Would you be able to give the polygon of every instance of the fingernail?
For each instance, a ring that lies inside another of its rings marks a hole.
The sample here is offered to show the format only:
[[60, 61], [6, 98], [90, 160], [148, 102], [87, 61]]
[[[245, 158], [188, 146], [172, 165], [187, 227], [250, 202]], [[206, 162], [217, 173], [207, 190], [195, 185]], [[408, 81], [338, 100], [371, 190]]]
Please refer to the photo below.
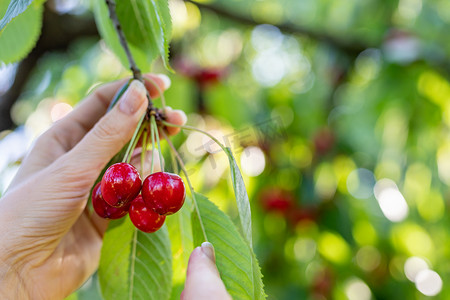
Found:
[[201, 248], [203, 252], [208, 258], [214, 262], [215, 262], [215, 253], [213, 245], [209, 242], [203, 242], [201, 246]]
[[181, 117], [182, 121], [182, 124], [179, 125], [183, 125], [186, 124], [187, 120], [187, 117], [184, 111], [182, 110], [175, 110], [174, 112], [178, 113]]
[[167, 75], [163, 74], [156, 74], [156, 76], [160, 78], [163, 81], [164, 85], [164, 89], [168, 89], [171, 85], [171, 81], [169, 77]]
[[121, 111], [127, 114], [132, 115], [138, 110], [141, 105], [143, 100], [145, 97], [146, 90], [144, 86], [141, 82], [137, 80], [133, 80], [126, 91], [119, 103], [119, 107]]

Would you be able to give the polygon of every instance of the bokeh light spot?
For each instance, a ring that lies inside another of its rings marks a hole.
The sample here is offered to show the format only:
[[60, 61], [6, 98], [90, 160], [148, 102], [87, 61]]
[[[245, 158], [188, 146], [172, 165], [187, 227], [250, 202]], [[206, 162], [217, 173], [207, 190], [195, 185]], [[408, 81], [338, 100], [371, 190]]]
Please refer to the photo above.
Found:
[[241, 167], [244, 174], [248, 176], [253, 177], [260, 175], [264, 171], [265, 165], [265, 157], [263, 151], [259, 147], [253, 146], [245, 148], [240, 158], [241, 163]]
[[13, 83], [17, 68], [17, 64], [10, 64], [6, 65], [2, 63], [0, 63], [0, 96], [4, 93], [10, 88]]
[[294, 166], [298, 168], [302, 168], [306, 167], [310, 165], [312, 160], [312, 155], [311, 151], [306, 145], [302, 144], [299, 144], [290, 149], [290, 161]]
[[413, 223], [407, 223], [400, 226], [394, 228], [392, 232], [392, 236], [394, 243], [396, 247], [403, 252], [412, 256], [418, 256], [427, 257], [431, 259], [433, 256], [434, 244], [429, 234], [425, 229], [418, 225]]
[[349, 193], [354, 197], [358, 199], [366, 199], [372, 196], [373, 192], [373, 188], [375, 183], [375, 178], [373, 173], [369, 170], [361, 168], [358, 168], [350, 173], [347, 179], [347, 188]]
[[194, 132], [190, 133], [186, 141], [186, 146], [189, 153], [196, 157], [199, 157], [207, 153], [205, 149], [202, 145], [203, 141], [203, 134], [202, 134], [198, 132]]
[[264, 24], [263, 25], [259, 25], [254, 28], [251, 35], [251, 43], [255, 50], [259, 51], [263, 51], [269, 49], [278, 49], [282, 44], [284, 36], [277, 27], [272, 25]]
[[377, 234], [375, 229], [370, 222], [363, 220], [365, 221], [358, 221], [354, 224], [353, 231], [353, 236], [357, 243], [361, 245], [373, 245], [376, 243], [377, 239]]
[[423, 259], [422, 258], [413, 256], [407, 259], [404, 265], [404, 271], [406, 276], [410, 281], [415, 282], [417, 274], [423, 270], [429, 269], [428, 263]]
[[55, 122], [63, 118], [64, 117], [73, 110], [72, 106], [70, 104], [62, 102], [58, 102], [53, 105], [50, 112], [52, 121]]
[[403, 221], [407, 217], [409, 210], [407, 203], [400, 191], [398, 189], [396, 184], [392, 180], [388, 179], [381, 179], [375, 184], [374, 190], [375, 196], [377, 200], [382, 211], [386, 218], [393, 222], [398, 222]]
[[379, 250], [372, 246], [365, 246], [358, 250], [358, 251], [356, 255], [356, 261], [358, 265], [359, 265], [361, 269], [367, 272], [373, 271], [375, 269], [379, 266], [381, 260], [381, 256]]
[[320, 236], [318, 243], [318, 249], [321, 255], [333, 263], [342, 264], [349, 260], [351, 253], [350, 249], [346, 241], [340, 236], [336, 234], [329, 232], [323, 232]]
[[332, 198], [336, 191], [337, 185], [337, 181], [332, 165], [328, 163], [323, 163], [316, 169], [315, 176], [315, 191], [322, 199], [327, 200]]
[[416, 286], [419, 291], [423, 294], [427, 296], [434, 296], [440, 293], [441, 289], [442, 291], [443, 282], [439, 274], [434, 271], [430, 270], [421, 270], [417, 275], [415, 279]]
[[294, 246], [294, 254], [296, 259], [303, 262], [307, 262], [313, 259], [316, 253], [317, 247], [316, 243], [313, 239], [309, 238], [299, 238], [295, 241]]
[[366, 283], [365, 283], [361, 280], [357, 278], [353, 278], [348, 281], [345, 286], [345, 293], [348, 299], [349, 300], [370, 300], [371, 298], [371, 292], [369, 288]]

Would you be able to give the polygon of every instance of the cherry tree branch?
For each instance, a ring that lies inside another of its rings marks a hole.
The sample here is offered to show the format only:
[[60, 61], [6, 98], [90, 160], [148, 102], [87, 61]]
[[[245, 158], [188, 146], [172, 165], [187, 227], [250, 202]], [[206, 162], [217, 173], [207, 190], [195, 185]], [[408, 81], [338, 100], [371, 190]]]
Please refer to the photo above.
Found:
[[[116, 4], [114, 0], [105, 0], [108, 7], [109, 13], [110, 18], [118, 35], [120, 43], [126, 54], [127, 58], [129, 62], [130, 68], [133, 74], [133, 78], [140, 81], [145, 84], [141, 71], [138, 67], [135, 61], [127, 42], [125, 35], [123, 31], [116, 12]], [[153, 103], [150, 97], [149, 93], [147, 93], [147, 97], [148, 103], [147, 114], [146, 116], [147, 118], [154, 112], [157, 116], [159, 113], [154, 107]]]
[[[295, 34], [303, 35], [330, 45], [331, 46], [351, 56], [356, 56], [367, 48], [375, 47], [378, 45], [369, 45], [356, 40], [350, 39], [336, 38], [335, 36], [322, 32], [317, 31], [289, 23], [281, 23], [279, 24], [271, 24], [277, 27], [284, 32]], [[194, 4], [202, 10], [208, 10], [228, 19], [242, 24], [254, 26], [264, 24], [270, 24], [269, 22], [259, 22], [250, 17], [238, 12], [229, 10], [221, 6], [209, 3], [202, 3], [192, 0], [182, 0]]]
[[137, 66], [135, 61], [132, 55], [125, 36], [120, 23], [117, 16], [116, 11], [116, 4], [114, 0], [105, 0], [108, 7], [110, 18], [118, 35], [120, 43], [125, 52], [130, 65], [130, 68], [133, 73], [133, 78], [143, 82], [142, 74], [140, 70]]

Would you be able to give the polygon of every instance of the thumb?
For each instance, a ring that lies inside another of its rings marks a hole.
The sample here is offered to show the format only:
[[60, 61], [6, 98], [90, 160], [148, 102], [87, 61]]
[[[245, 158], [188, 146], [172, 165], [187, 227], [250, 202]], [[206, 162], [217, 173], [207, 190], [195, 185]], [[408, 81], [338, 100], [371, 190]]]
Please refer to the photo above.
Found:
[[[61, 156], [47, 168], [35, 174], [9, 192], [9, 197], [2, 198], [0, 202], [0, 210], [5, 211], [9, 219], [0, 218], [0, 228], [6, 224], [14, 228], [20, 228], [24, 231], [11, 236], [12, 240], [18, 236], [27, 236], [31, 240], [39, 236], [39, 243], [58, 241], [71, 227], [79, 218], [85, 207], [89, 191], [98, 175], [107, 163], [131, 138], [138, 124], [140, 118], [144, 113], [147, 107], [146, 90], [143, 84], [138, 81], [133, 81], [116, 106], [99, 120], [95, 125], [72, 150]], [[89, 238], [93, 237], [86, 233], [84, 237]], [[0, 232], [0, 240], [5, 237]], [[18, 241], [10, 241], [15, 244]]]
[[86, 174], [91, 174], [95, 178], [113, 156], [122, 149], [127, 142], [131, 139], [141, 117], [144, 113], [147, 107], [146, 89], [141, 82], [134, 80], [130, 85], [115, 107], [98, 121], [98, 122], [74, 148], [66, 154], [65, 161], [75, 163], [78, 170]]
[[214, 295], [214, 299], [221, 300], [230, 300], [231, 298], [227, 292], [224, 284], [221, 279], [215, 263], [215, 258], [214, 249], [211, 243], [207, 242], [204, 242], [201, 247], [195, 248], [191, 255], [189, 260], [186, 278], [185, 288], [181, 295], [181, 300], [207, 300], [211, 299], [211, 295]]

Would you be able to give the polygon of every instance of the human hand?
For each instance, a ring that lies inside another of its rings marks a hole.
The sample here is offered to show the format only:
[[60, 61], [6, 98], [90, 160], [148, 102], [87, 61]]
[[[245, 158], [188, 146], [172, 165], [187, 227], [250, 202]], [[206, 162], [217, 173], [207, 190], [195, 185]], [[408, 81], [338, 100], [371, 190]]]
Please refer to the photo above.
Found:
[[[152, 98], [158, 96], [157, 88], [147, 81], [145, 86], [137, 81], [133, 81], [118, 103], [110, 112], [106, 113], [107, 108], [115, 93], [127, 80], [123, 80], [104, 85], [91, 94], [70, 114], [56, 123], [37, 140], [0, 203], [0, 295], [0, 299], [63, 299], [81, 285], [97, 269], [102, 241], [102, 237], [107, 226], [107, 221], [89, 213], [86, 206], [90, 191], [98, 175], [109, 161], [131, 138], [140, 118], [147, 108], [146, 87]], [[185, 123], [186, 117], [182, 111], [168, 110], [166, 114], [169, 122], [181, 125]], [[170, 84], [169, 78], [153, 75], [144, 75], [149, 77], [164, 91]], [[175, 134], [180, 129], [170, 128], [168, 134]]]
[[208, 242], [204, 242], [201, 246], [194, 249], [190, 257], [188, 265], [185, 287], [181, 295], [181, 300], [208, 300], [212, 299], [219, 300], [230, 300], [231, 298], [226, 289], [221, 279], [215, 263], [215, 255], [213, 245]]

